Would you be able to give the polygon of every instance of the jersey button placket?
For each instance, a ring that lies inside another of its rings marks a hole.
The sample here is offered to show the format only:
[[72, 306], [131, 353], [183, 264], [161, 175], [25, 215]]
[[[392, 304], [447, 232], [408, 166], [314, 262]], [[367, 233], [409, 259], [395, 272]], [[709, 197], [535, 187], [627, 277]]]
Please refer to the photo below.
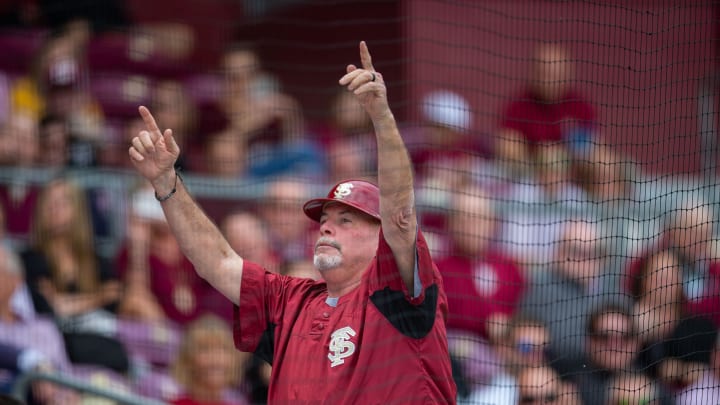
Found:
[[317, 317], [312, 321], [310, 334], [313, 339], [318, 339], [323, 335], [330, 318], [330, 314], [327, 310], [322, 312], [315, 316]]

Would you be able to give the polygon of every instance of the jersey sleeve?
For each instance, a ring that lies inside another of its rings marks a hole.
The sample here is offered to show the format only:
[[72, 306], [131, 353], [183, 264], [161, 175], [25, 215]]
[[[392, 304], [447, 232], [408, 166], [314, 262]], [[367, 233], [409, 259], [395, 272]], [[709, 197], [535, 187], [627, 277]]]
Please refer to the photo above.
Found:
[[[393, 291], [402, 292], [409, 303], [417, 305], [423, 302], [427, 288], [433, 285], [437, 285], [440, 278], [439, 272], [430, 255], [429, 249], [422, 233], [418, 230], [416, 238], [416, 257], [414, 274], [415, 274], [416, 291], [409, 291], [406, 285], [403, 281], [396, 263], [392, 250], [385, 239], [381, 230], [378, 247], [375, 265], [368, 274], [371, 291], [376, 291], [388, 288]], [[416, 286], [419, 280], [420, 287]]]
[[411, 292], [403, 281], [396, 263], [392, 250], [385, 240], [381, 230], [376, 260], [370, 268], [367, 274], [370, 300], [377, 309], [393, 326], [397, 331], [410, 338], [421, 339], [428, 335], [434, 327], [438, 316], [445, 322], [447, 318], [447, 304], [442, 285], [442, 279], [436, 266], [432, 261], [429, 250], [422, 233], [418, 231], [416, 241], [415, 291]]
[[272, 348], [264, 347], [259, 348], [261, 341], [263, 346], [272, 345], [274, 340], [272, 336], [276, 326], [282, 323], [284, 313], [287, 306], [299, 304], [299, 300], [315, 283], [311, 280], [283, 276], [268, 272], [255, 263], [244, 261], [243, 272], [238, 306], [234, 306], [233, 315], [233, 335], [236, 348], [241, 351], [252, 352], [259, 350], [272, 353]]

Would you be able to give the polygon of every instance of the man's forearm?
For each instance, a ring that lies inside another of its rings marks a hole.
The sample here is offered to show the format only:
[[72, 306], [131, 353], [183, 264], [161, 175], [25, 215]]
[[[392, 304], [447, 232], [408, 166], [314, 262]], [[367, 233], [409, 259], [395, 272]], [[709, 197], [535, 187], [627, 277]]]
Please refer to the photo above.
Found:
[[414, 214], [413, 176], [412, 165], [405, 145], [401, 137], [394, 118], [391, 113], [374, 122], [378, 146], [378, 184], [383, 198], [387, 200], [389, 206], [380, 208], [393, 208], [393, 212], [387, 212], [392, 215], [399, 215], [396, 210], [400, 209], [403, 216]]
[[[209, 282], [231, 300], [236, 301], [238, 292], [227, 288], [230, 283], [223, 278], [232, 272], [225, 272], [226, 266], [232, 266], [241, 273], [242, 265], [242, 260], [232, 249], [217, 227], [196, 203], [185, 187], [181, 180], [174, 185], [176, 192], [161, 204], [169, 225], [182, 251], [193, 264], [198, 274]], [[173, 187], [169, 181], [165, 181], [164, 184], [153, 184], [158, 194], [166, 195]]]
[[404, 282], [410, 291], [414, 290], [413, 276], [414, 266], [414, 243], [417, 226], [415, 212], [412, 165], [408, 152], [397, 127], [394, 117], [388, 111], [387, 115], [373, 121], [377, 138], [378, 154], [378, 183], [381, 197], [380, 204], [380, 210], [385, 238], [393, 250], [397, 264]]

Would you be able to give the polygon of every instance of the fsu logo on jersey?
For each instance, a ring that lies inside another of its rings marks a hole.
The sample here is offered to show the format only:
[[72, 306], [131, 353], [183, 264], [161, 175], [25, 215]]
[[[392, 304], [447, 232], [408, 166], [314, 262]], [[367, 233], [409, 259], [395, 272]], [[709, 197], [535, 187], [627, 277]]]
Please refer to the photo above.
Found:
[[342, 183], [337, 186], [334, 191], [334, 198], [337, 199], [342, 199], [350, 195], [353, 187], [355, 186], [352, 183], [348, 182], [344, 183]]
[[356, 332], [348, 326], [336, 330], [332, 333], [329, 348], [328, 358], [331, 363], [331, 368], [345, 363], [344, 359], [350, 356], [354, 353], [356, 347], [354, 343], [349, 340], [352, 337], [356, 335]]

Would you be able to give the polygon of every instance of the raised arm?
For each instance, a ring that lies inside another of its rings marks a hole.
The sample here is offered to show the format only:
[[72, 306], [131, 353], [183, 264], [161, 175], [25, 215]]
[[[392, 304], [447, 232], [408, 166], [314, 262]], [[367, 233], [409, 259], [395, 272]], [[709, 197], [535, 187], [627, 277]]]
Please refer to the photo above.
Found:
[[347, 72], [338, 82], [354, 93], [372, 120], [376, 134], [378, 154], [378, 183], [380, 191], [380, 210], [383, 234], [393, 252], [402, 277], [409, 291], [413, 292], [413, 275], [415, 263], [415, 242], [417, 227], [413, 186], [413, 173], [410, 159], [387, 100], [387, 90], [382, 75], [374, 69], [368, 47], [363, 40], [360, 44], [361, 69], [352, 64], [347, 66]]
[[171, 229], [183, 252], [193, 264], [198, 274], [234, 303], [238, 304], [243, 265], [243, 259], [235, 253], [216, 226], [207, 216], [192, 198], [174, 170], [174, 165], [179, 155], [180, 151], [170, 129], [161, 132], [149, 110], [141, 105], [139, 112], [144, 121], [146, 129], [133, 138], [129, 153], [131, 160], [139, 173], [151, 183], [160, 199], [163, 210]]

